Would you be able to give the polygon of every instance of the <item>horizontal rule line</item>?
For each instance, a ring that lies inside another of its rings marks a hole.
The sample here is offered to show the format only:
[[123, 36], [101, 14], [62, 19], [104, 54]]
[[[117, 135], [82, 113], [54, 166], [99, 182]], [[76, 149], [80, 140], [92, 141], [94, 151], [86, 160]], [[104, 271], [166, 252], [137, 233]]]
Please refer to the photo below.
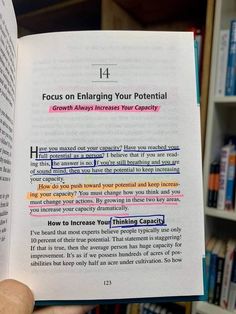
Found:
[[104, 63], [98, 64], [100, 63], [96, 64], [92, 64], [92, 66], [97, 66], [104, 65], [102, 66], [107, 65], [111, 66], [115, 66], [118, 64], [108, 64]]
[[98, 80], [94, 81], [91, 82], [98, 82], [101, 83], [99, 82], [110, 83], [117, 83], [119, 81], [105, 81]]

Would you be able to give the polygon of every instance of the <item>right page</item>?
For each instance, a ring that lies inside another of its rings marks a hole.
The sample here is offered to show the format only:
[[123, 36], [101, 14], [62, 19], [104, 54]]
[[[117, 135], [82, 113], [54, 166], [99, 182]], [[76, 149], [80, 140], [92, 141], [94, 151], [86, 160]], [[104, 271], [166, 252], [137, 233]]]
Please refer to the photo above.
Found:
[[26, 37], [19, 40], [14, 159], [13, 212], [10, 263], [10, 276], [27, 283], [32, 289], [37, 300], [93, 300], [185, 296], [195, 297], [203, 294], [203, 268], [204, 246], [199, 107], [197, 97], [193, 35], [189, 33], [147, 32], [77, 32], [71, 33], [51, 34]]

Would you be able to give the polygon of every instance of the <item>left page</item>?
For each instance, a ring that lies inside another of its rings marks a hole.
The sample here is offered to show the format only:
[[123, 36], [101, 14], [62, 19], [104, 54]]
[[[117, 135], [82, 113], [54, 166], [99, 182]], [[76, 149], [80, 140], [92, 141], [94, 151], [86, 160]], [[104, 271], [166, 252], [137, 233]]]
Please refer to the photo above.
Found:
[[11, 1], [4, 0], [0, 0], [0, 280], [7, 277], [9, 252], [8, 248], [9, 242], [9, 234], [11, 214], [10, 198], [11, 194], [12, 158], [13, 137], [15, 94], [16, 72], [16, 65], [17, 55], [16, 51], [17, 39], [17, 32], [16, 19]]
[[32, 288], [37, 300], [103, 300], [184, 296], [193, 298], [203, 294], [203, 262], [204, 254], [203, 209], [201, 182], [200, 124], [197, 100], [193, 34], [189, 33], [125, 32], [77, 32], [45, 34], [20, 38], [18, 46], [18, 66], [14, 156], [13, 211], [10, 262], [10, 276], [26, 283]]

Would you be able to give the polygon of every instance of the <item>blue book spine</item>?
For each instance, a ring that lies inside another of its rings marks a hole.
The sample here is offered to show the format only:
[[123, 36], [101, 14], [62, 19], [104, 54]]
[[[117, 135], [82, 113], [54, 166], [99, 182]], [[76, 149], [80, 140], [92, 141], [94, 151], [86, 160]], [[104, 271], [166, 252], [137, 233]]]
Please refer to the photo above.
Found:
[[211, 252], [210, 251], [206, 251], [206, 280], [207, 286], [206, 288], [208, 293], [209, 289], [208, 291], [209, 287], [209, 284], [210, 270]]
[[231, 21], [230, 35], [229, 44], [228, 58], [227, 67], [226, 78], [225, 95], [229, 96], [236, 95], [236, 20], [232, 20], [234, 21]]
[[214, 292], [216, 283], [217, 273], [217, 262], [218, 258], [217, 254], [212, 254], [211, 257], [210, 267], [209, 280], [208, 297], [208, 301], [209, 303], [213, 303], [214, 297]]

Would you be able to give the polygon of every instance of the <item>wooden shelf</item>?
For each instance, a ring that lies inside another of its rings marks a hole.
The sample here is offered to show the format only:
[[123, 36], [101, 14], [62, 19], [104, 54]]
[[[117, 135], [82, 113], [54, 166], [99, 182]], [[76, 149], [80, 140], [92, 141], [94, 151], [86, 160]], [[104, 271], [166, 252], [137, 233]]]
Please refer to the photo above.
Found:
[[236, 104], [236, 96], [223, 96], [221, 97], [216, 97], [215, 99], [215, 103], [230, 104]]
[[229, 220], [236, 221], [236, 212], [234, 211], [218, 210], [216, 208], [212, 208], [206, 207], [205, 212], [206, 215], [218, 218], [225, 219]]

